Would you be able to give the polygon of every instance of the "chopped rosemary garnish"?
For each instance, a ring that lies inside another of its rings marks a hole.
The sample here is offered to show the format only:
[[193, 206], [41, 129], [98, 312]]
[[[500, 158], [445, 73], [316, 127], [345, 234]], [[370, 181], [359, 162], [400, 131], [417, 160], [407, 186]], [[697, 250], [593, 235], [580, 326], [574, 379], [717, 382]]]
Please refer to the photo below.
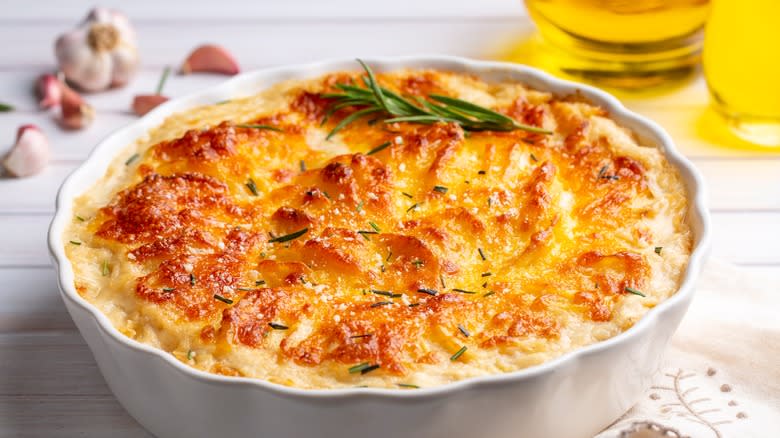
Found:
[[485, 272], [481, 274], [481, 277], [488, 277], [492, 275], [492, 273], [490, 272]]
[[644, 297], [646, 296], [645, 294], [638, 290], [630, 287], [624, 287], [625, 291], [632, 294]]
[[417, 385], [404, 383], [397, 383], [397, 387], [398, 386], [402, 388], [418, 389], [421, 388]]
[[356, 211], [359, 212], [363, 209], [364, 204], [365, 203], [361, 200], [356, 207]]
[[371, 289], [370, 292], [377, 295], [385, 296], [389, 297], [393, 297], [396, 295], [389, 291], [379, 290]]
[[374, 364], [372, 365], [367, 362], [362, 363], [358, 364], [351, 367], [348, 370], [350, 374], [354, 374], [358, 373], [365, 374], [381, 367], [379, 364]]
[[365, 333], [367, 334], [353, 335], [349, 337], [352, 339], [356, 339], [370, 337], [374, 335], [371, 333]]
[[478, 248], [478, 252], [480, 256], [483, 261], [486, 261], [486, 257], [482, 249], [483, 248]]
[[237, 124], [236, 127], [244, 128], [249, 129], [258, 129], [269, 130], [279, 132], [284, 132], [283, 130], [277, 127], [271, 125], [261, 124]]
[[424, 265], [424, 261], [417, 259], [411, 262], [411, 263], [417, 267], [415, 268], [419, 268]]
[[370, 150], [365, 154], [367, 155], [372, 155], [381, 151], [385, 149], [391, 145], [392, 143], [388, 141], [388, 142], [383, 143]]
[[272, 329], [277, 330], [287, 330], [290, 328], [287, 326], [282, 324], [271, 322], [268, 323], [268, 324]]
[[12, 105], [3, 103], [0, 103], [0, 112], [9, 112], [14, 110], [14, 108]]
[[433, 189], [435, 191], [443, 194], [447, 193], [448, 189], [447, 187], [443, 186], [436, 185]]
[[217, 294], [214, 294], [213, 297], [215, 299], [229, 305], [232, 304], [233, 304], [233, 300], [222, 296]]
[[304, 228], [300, 230], [286, 235], [273, 238], [269, 240], [269, 243], [281, 243], [289, 241], [296, 239], [300, 237], [308, 232], [308, 228]]
[[378, 302], [372, 303], [370, 307], [373, 308], [374, 308], [386, 305], [392, 305], [393, 303], [389, 301], [382, 301]]
[[459, 359], [465, 352], [467, 350], [467, 346], [463, 346], [454, 354], [452, 355], [450, 359], [451, 361], [455, 361]]
[[605, 173], [608, 168], [608, 165], [604, 165], [600, 170], [597, 176], [598, 179], [601, 179]]
[[443, 274], [440, 274], [440, 282], [443, 289], [446, 289], [447, 287], [444, 279]]
[[460, 332], [466, 337], [470, 337], [470, 333], [462, 324], [458, 324], [457, 327]]
[[654, 250], [655, 253], [659, 255], [660, 255], [663, 248], [664, 247], [655, 247]]
[[351, 367], [348, 370], [350, 374], [354, 374], [360, 372], [371, 365], [367, 362], [363, 362], [363, 363], [358, 364]]
[[386, 257], [385, 262], [389, 262], [389, 261], [393, 254], [392, 252], [393, 251], [389, 252], [388, 256]]
[[75, 218], [80, 221], [83, 222], [86, 220], [82, 217], [78, 215], [75, 215]]
[[74, 240], [70, 240], [69, 242], [74, 245], [80, 246], [82, 243], [82, 242]]
[[454, 288], [452, 289], [455, 293], [456, 292], [467, 294], [477, 294], [477, 292], [458, 288]]
[[412, 303], [407, 306], [410, 308], [416, 307], [420, 305], [420, 303]]
[[360, 370], [361, 375], [362, 374], [365, 374], [372, 371], [380, 368], [380, 365], [378, 364], [373, 364], [375, 365], [371, 365]]
[[266, 283], [266, 281], [264, 280], [256, 280], [255, 283], [256, 286], [265, 285]]
[[191, 273], [189, 277], [190, 277], [190, 284], [191, 286], [195, 286], [196, 282], [196, 278], [195, 278], [194, 274]]
[[382, 231], [381, 230], [379, 226], [374, 222], [373, 221], [369, 221], [369, 225], [378, 233]]
[[484, 294], [483, 293], [483, 297], [487, 297], [495, 294], [495, 292], [494, 291], [490, 291], [488, 292]]
[[187, 355], [187, 359], [191, 361], [194, 357], [195, 356], [195, 352], [192, 350], [188, 350]]
[[413, 195], [410, 194], [406, 192], [401, 192], [402, 194], [403, 195], [411, 199], [413, 198]]
[[171, 287], [164, 287], [161, 289], [165, 292], [171, 292], [175, 290], [175, 288]]
[[535, 162], [538, 162], [538, 160], [536, 156], [532, 153], [530, 155], [531, 159]]
[[328, 199], [331, 199], [330, 195], [325, 191], [322, 191], [323, 195]]
[[102, 276], [108, 276], [110, 273], [110, 267], [107, 260], [103, 260], [101, 267], [101, 272]]
[[369, 230], [358, 230], [360, 231], [356, 231], [360, 234], [368, 235], [372, 235], [379, 234], [377, 231]]
[[304, 160], [300, 160], [299, 165], [299, 167], [301, 172], [305, 172], [307, 169], [306, 164]]
[[259, 196], [259, 193], [256, 184], [252, 178], [249, 178], [247, 184], [246, 182], [246, 187], [248, 188], [252, 195], [257, 196]]
[[420, 205], [417, 203], [415, 203], [406, 210], [407, 213], [417, 208]]
[[438, 291], [428, 288], [421, 288], [417, 289], [417, 292], [427, 294], [433, 296], [437, 295]]
[[327, 137], [329, 139], [346, 126], [366, 115], [378, 113], [385, 117], [384, 123], [407, 122], [426, 124], [440, 122], [457, 123], [466, 131], [509, 131], [520, 129], [537, 133], [550, 134], [551, 132], [537, 127], [521, 124], [509, 117], [484, 107], [459, 99], [441, 95], [429, 94], [426, 99], [419, 98], [414, 100], [407, 99], [379, 85], [372, 70], [362, 60], [357, 59], [367, 74], [362, 77], [363, 87], [351, 84], [335, 84], [340, 92], [322, 94], [322, 97], [332, 100], [323, 120], [324, 124], [335, 111], [350, 107], [361, 107], [342, 120], [331, 130]]
[[486, 173], [486, 171], [484, 170], [479, 170], [478, 173], [480, 175], [485, 175]]
[[138, 159], [140, 156], [140, 154], [139, 153], [135, 153], [126, 160], [124, 164], [127, 166], [128, 166]]

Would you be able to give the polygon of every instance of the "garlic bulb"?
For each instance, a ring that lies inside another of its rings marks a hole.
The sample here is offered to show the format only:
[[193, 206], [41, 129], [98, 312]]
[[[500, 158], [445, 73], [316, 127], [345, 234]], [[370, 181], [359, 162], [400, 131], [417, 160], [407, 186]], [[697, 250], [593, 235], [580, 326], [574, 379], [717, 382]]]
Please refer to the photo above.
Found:
[[48, 163], [50, 154], [48, 140], [36, 125], [23, 125], [18, 129], [16, 143], [3, 160], [3, 167], [12, 175], [18, 177], [27, 177], [38, 173], [44, 169]]
[[118, 11], [101, 8], [94, 8], [78, 28], [59, 37], [56, 43], [55, 50], [60, 69], [68, 81], [87, 91], [99, 91], [112, 87], [125, 85], [132, 77], [138, 67], [138, 57], [135, 33], [128, 19]]

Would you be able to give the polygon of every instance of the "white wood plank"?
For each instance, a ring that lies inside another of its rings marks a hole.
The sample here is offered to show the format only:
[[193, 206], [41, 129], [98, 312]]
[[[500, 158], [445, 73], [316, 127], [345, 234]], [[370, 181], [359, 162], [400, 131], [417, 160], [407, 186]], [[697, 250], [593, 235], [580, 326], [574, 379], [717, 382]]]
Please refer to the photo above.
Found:
[[742, 160], [738, 159], [718, 160], [698, 160], [694, 159], [694, 163], [704, 176], [710, 196], [709, 207], [717, 211], [724, 210], [780, 210], [780, 159], [760, 160]]
[[59, 293], [54, 269], [50, 267], [37, 267], [33, 268], [0, 268], [0, 296], [5, 304], [0, 307], [0, 335], [10, 333], [49, 330], [75, 330], [75, 326], [65, 308]]
[[102, 438], [108, 437], [117, 438], [154, 438], [147, 432], [125, 412], [112, 395], [78, 397], [74, 396], [58, 397], [47, 396], [15, 397], [0, 396], [0, 436], [19, 438], [62, 437]]
[[104, 396], [110, 393], [84, 340], [76, 330], [65, 330], [34, 333], [0, 334], [0, 367], [3, 375], [12, 375], [14, 379], [0, 381], [0, 396], [84, 396], [93, 395]]
[[[498, 17], [490, 20], [462, 19], [433, 21], [409, 19], [399, 19], [386, 22], [371, 20], [342, 20], [320, 21], [292, 20], [287, 21], [269, 20], [258, 23], [250, 21], [206, 22], [178, 29], [172, 22], [143, 22], [136, 26], [143, 66], [179, 65], [187, 54], [197, 45], [206, 42], [221, 44], [232, 51], [245, 70], [260, 66], [307, 62], [325, 58], [436, 53], [445, 53], [480, 58], [487, 57], [496, 50], [495, 45], [509, 37], [527, 32], [531, 22], [513, 17]], [[62, 24], [42, 22], [8, 22], [0, 26], [0, 40], [16, 42], [3, 48], [4, 53], [0, 61], [0, 69], [26, 71], [54, 66], [53, 41], [63, 29]]]
[[[713, 256], [738, 264], [759, 264], [780, 263], [780, 235], [777, 231], [780, 224], [780, 212], [717, 212], [713, 215]], [[0, 239], [3, 243], [3, 249], [0, 253], [0, 267], [29, 266], [47, 266], [49, 261], [45, 238], [50, 220], [48, 215], [27, 216], [23, 215], [0, 215]]]
[[[442, 17], [522, 16], [526, 13], [521, 1], [515, 0], [489, 0], [467, 1], [437, 0], [396, 0], [392, 2], [346, 0], [331, 0], [326, 2], [318, 0], [261, 1], [249, 2], [238, 0], [221, 0], [218, 5], [210, 2], [188, 2], [185, 7], [181, 2], [162, 2], [151, 0], [138, 0], [131, 2], [116, 0], [105, 0], [100, 2], [101, 6], [119, 8], [136, 20], [162, 20], [179, 21], [213, 19], [256, 19], [289, 18], [302, 19], [323, 18], [424, 17], [429, 18]], [[64, 2], [55, 0], [38, 0], [33, 8], [26, 0], [6, 0], [3, 18], [10, 20], [53, 20], [70, 22], [80, 20], [95, 3], [87, 0], [81, 0]]]

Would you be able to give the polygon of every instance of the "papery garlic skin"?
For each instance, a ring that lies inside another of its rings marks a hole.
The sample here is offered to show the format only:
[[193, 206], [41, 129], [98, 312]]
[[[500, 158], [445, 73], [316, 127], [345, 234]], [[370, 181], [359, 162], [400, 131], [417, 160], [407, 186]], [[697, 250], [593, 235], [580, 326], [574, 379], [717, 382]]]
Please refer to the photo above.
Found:
[[126, 16], [117, 11], [104, 8], [95, 8], [77, 28], [59, 37], [54, 48], [60, 69], [68, 81], [87, 91], [98, 91], [124, 85], [130, 80], [137, 70], [138, 64], [138, 52], [135, 32]]
[[49, 141], [36, 125], [23, 125], [18, 129], [16, 143], [5, 157], [2, 163], [7, 172], [13, 176], [20, 177], [25, 177], [35, 175], [44, 169], [48, 163], [50, 158]]

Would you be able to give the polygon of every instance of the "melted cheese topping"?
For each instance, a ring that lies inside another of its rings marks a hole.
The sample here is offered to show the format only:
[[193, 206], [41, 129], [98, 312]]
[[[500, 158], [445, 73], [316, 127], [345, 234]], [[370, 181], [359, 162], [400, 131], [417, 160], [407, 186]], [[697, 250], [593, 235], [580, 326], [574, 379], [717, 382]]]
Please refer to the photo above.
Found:
[[[102, 180], [74, 202], [75, 218], [62, 239], [76, 274], [75, 286], [81, 295], [105, 313], [123, 334], [169, 352], [188, 365], [219, 374], [253, 377], [302, 388], [334, 388], [360, 385], [407, 388], [438, 385], [474, 376], [518, 370], [615, 335], [632, 326], [649, 309], [675, 292], [691, 251], [691, 233], [685, 219], [687, 203], [680, 177], [656, 148], [640, 145], [632, 134], [616, 125], [603, 109], [575, 99], [560, 99], [517, 83], [486, 83], [470, 75], [416, 70], [379, 74], [380, 83], [405, 95], [447, 94], [495, 109], [519, 121], [554, 131], [550, 136], [521, 131], [465, 133], [457, 124], [387, 124], [366, 118], [353, 123], [329, 141], [325, 134], [356, 108], [342, 109], [320, 126], [329, 102], [319, 94], [360, 75], [355, 72], [336, 73], [315, 80], [281, 83], [253, 97], [197, 108], [172, 116], [117, 157]], [[281, 131], [246, 127], [245, 123], [273, 125]]]

